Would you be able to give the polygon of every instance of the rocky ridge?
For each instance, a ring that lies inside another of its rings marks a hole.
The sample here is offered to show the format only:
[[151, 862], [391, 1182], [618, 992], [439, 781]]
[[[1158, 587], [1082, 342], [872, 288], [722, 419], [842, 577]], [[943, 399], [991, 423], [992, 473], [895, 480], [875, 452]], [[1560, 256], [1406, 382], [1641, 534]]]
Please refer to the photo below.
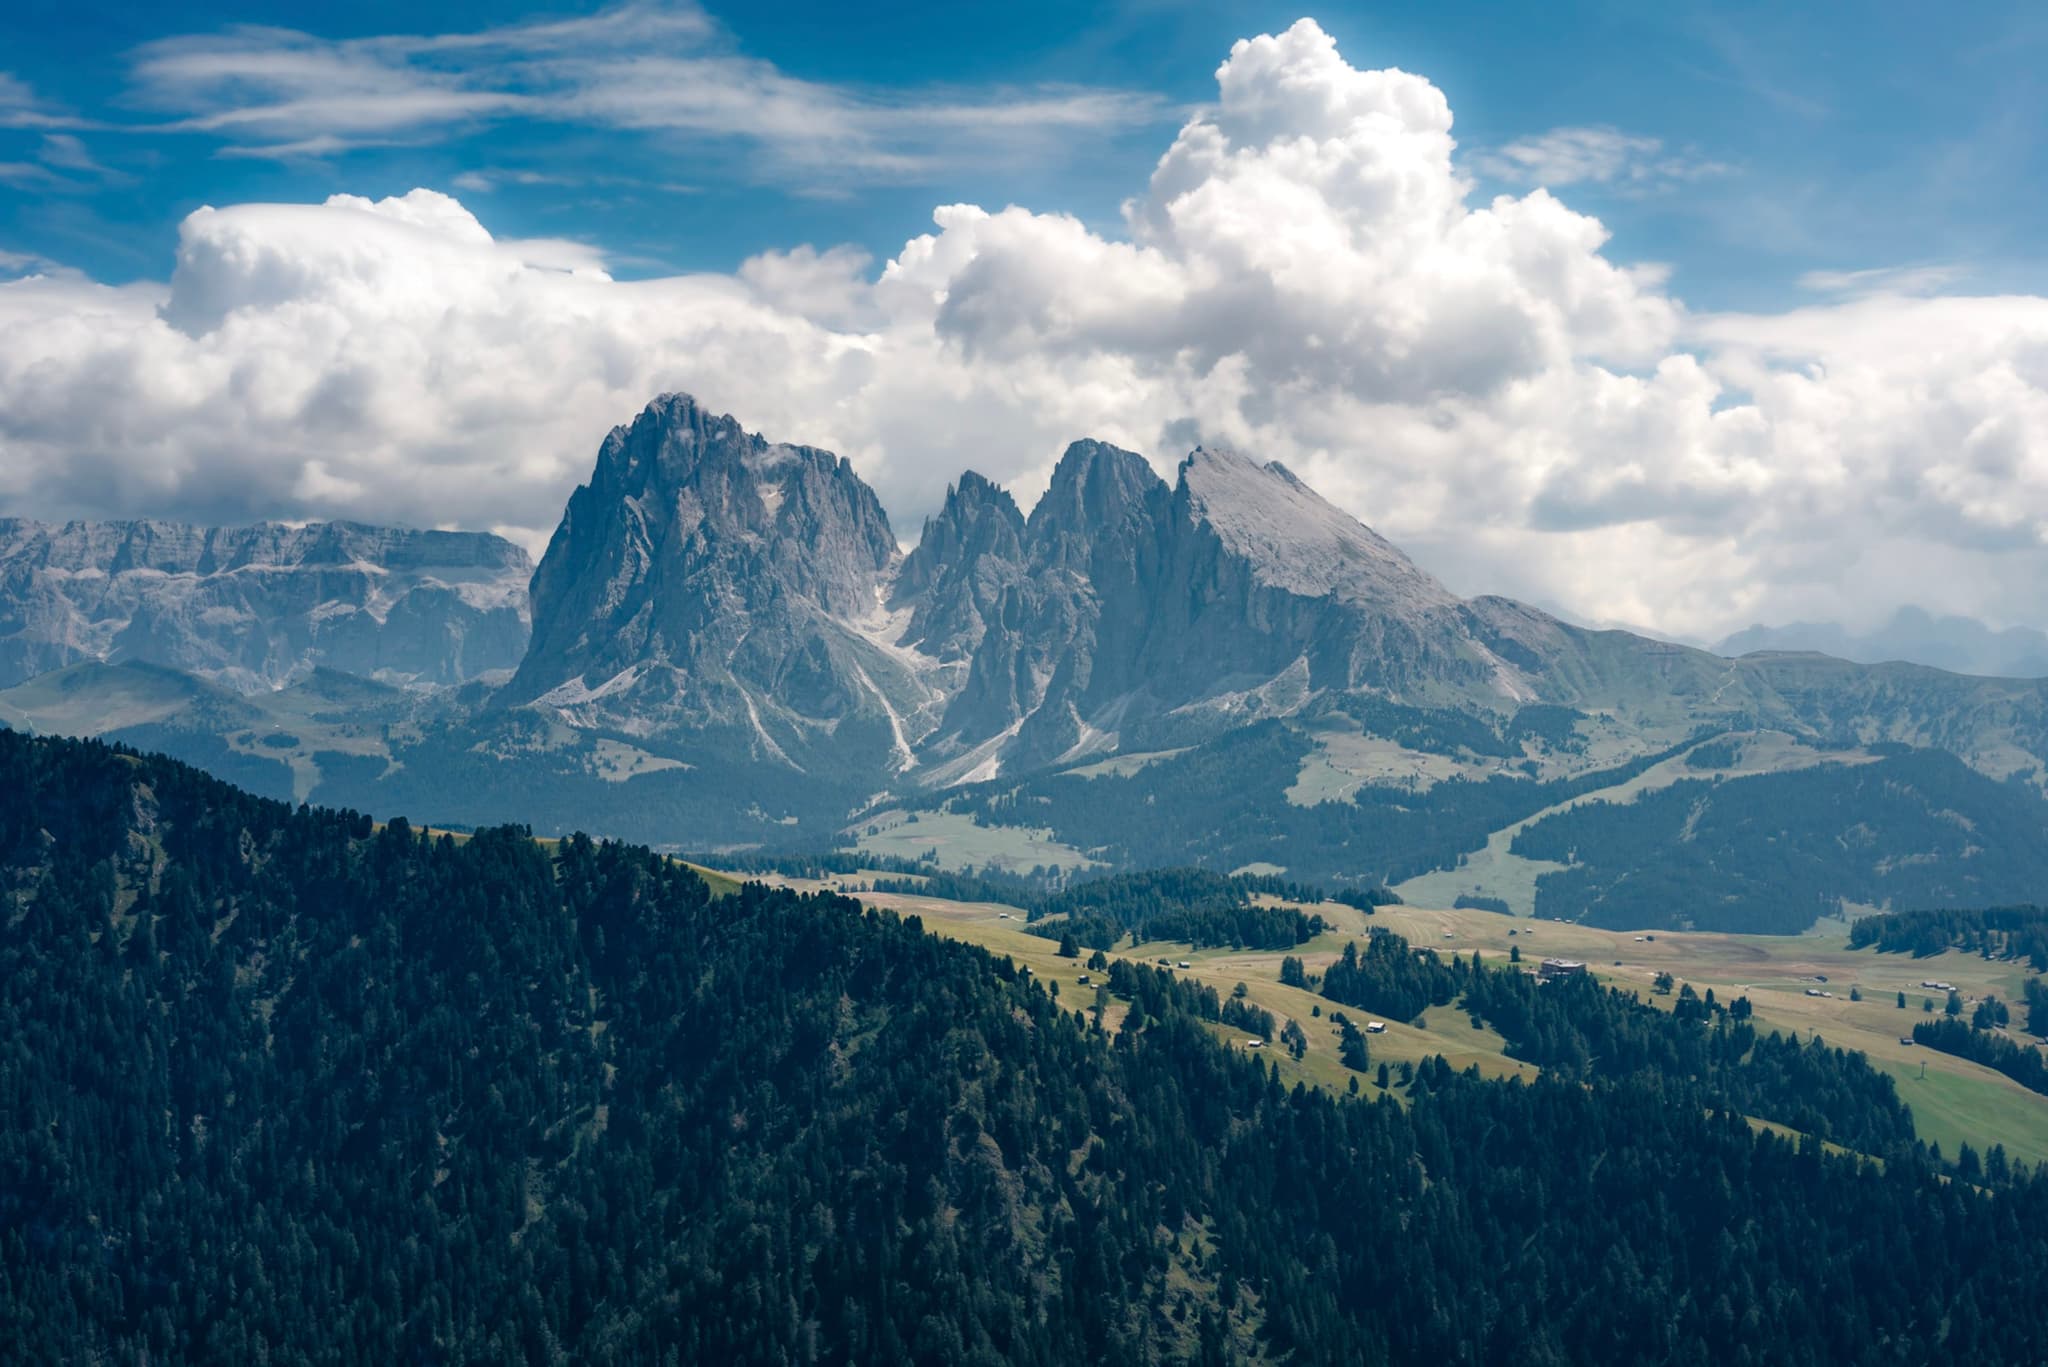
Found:
[[532, 562], [518, 546], [492, 534], [392, 529], [345, 522], [210, 528], [160, 521], [46, 523], [0, 518], [0, 688], [82, 661], [135, 662], [179, 669], [243, 692], [279, 687], [323, 667], [397, 683], [458, 684], [507, 672], [519, 662], [527, 642], [526, 582]]
[[1958, 753], [2000, 776], [2041, 764], [2043, 691], [1922, 672], [1836, 671], [1803, 656], [1736, 661], [1622, 632], [1589, 631], [1503, 598], [1460, 599], [1369, 528], [1326, 501], [1281, 465], [1210, 447], [1188, 453], [1169, 484], [1139, 454], [1085, 439], [1068, 447], [1030, 515], [985, 477], [963, 474], [908, 555], [900, 553], [884, 509], [846, 461], [814, 448], [775, 444], [681, 395], [667, 395], [606, 438], [590, 483], [577, 491], [534, 579], [534, 644], [502, 702], [542, 708], [575, 725], [673, 741], [854, 783], [940, 787], [1115, 753], [1191, 744], [1263, 717], [1312, 718], [1384, 706], [1457, 711], [1497, 728], [1533, 704], [1574, 709], [1621, 753], [1645, 753], [1706, 727], [1770, 725], [1817, 737], [1923, 740], [1930, 707], [1970, 719], [1944, 728]]

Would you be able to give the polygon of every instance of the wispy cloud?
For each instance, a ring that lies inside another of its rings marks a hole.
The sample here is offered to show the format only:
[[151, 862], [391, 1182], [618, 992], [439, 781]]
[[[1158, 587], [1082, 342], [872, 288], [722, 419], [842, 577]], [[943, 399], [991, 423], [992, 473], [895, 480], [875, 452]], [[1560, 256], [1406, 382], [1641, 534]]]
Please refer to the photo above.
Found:
[[1832, 270], [1812, 270], [1801, 275], [1797, 282], [1802, 290], [1848, 297], [1882, 296], [1920, 296], [1936, 294], [1965, 274], [1959, 266], [1938, 265], [1874, 268], [1848, 271]]
[[1592, 183], [1642, 191], [1725, 174], [1731, 169], [1726, 164], [1670, 152], [1659, 138], [1630, 134], [1608, 126], [1558, 127], [1478, 154], [1474, 162], [1482, 172], [1513, 183], [1551, 187]]
[[7, 71], [0, 71], [0, 128], [59, 129], [90, 127], [90, 122], [51, 106], [39, 97], [29, 83]]
[[246, 27], [158, 40], [134, 53], [130, 100], [165, 117], [156, 129], [219, 137], [224, 156], [318, 158], [366, 146], [437, 141], [486, 124], [525, 119], [586, 124], [721, 145], [746, 153], [749, 167], [766, 176], [833, 181], [853, 176], [903, 178], [988, 156], [1060, 150], [1077, 134], [1158, 120], [1170, 112], [1157, 97], [1124, 91], [1047, 86], [989, 92], [873, 90], [805, 80], [741, 53], [716, 21], [693, 5], [628, 4], [582, 18], [512, 25], [474, 32], [331, 40], [287, 29]]
[[114, 174], [95, 159], [86, 145], [78, 136], [66, 133], [50, 133], [43, 137], [38, 157], [45, 165], [95, 176], [108, 176]]
[[1747, 26], [1706, 11], [1691, 15], [1690, 22], [1705, 48], [1720, 59], [1721, 71], [1709, 73], [1786, 113], [1813, 121], [1831, 116], [1831, 106], [1811, 88], [1811, 73], [1798, 85], [1773, 70], [1776, 63], [1795, 59], [1799, 45], [1773, 42], [1771, 35], [1761, 39]]
[[703, 188], [692, 184], [600, 173], [566, 174], [522, 168], [485, 167], [461, 172], [450, 179], [451, 188], [473, 194], [489, 194], [506, 185], [525, 187], [594, 187], [654, 191], [671, 194], [697, 194]]
[[19, 189], [44, 189], [69, 188], [72, 183], [46, 166], [36, 162], [16, 161], [0, 162], [0, 184]]
[[[71, 132], [46, 132], [30, 158], [0, 161], [0, 186], [46, 193], [77, 193], [128, 180], [127, 176], [100, 163], [83, 140]], [[0, 84], [0, 101], [10, 93], [4, 84]]]

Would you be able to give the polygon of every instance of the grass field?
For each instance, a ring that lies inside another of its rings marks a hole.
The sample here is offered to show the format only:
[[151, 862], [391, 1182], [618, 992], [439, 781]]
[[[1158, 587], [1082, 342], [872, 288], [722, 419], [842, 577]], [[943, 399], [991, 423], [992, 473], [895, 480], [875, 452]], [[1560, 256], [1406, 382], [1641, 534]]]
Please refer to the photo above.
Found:
[[1330, 726], [1312, 732], [1316, 747], [1304, 758], [1295, 783], [1286, 790], [1286, 801], [1298, 806], [1347, 801], [1362, 787], [1369, 784], [1410, 784], [1423, 789], [1453, 777], [1482, 778], [1496, 765], [1473, 763], [1446, 756], [1408, 749], [1393, 741], [1363, 734], [1358, 729]]
[[[1110, 953], [1108, 957], [1149, 964], [1189, 962], [1185, 975], [1228, 995], [1239, 981], [1245, 983], [1249, 1000], [1273, 1013], [1279, 1026], [1297, 1020], [1309, 1040], [1308, 1050], [1298, 1063], [1270, 1040], [1262, 1050], [1278, 1064], [1283, 1080], [1343, 1090], [1354, 1075], [1366, 1093], [1374, 1092], [1371, 1075], [1355, 1075], [1339, 1062], [1335, 1028], [1328, 1018], [1333, 1005], [1316, 995], [1278, 982], [1280, 955], [1213, 950], [1194, 951], [1183, 945], [1149, 944]], [[1027, 932], [1022, 911], [996, 903], [967, 903], [903, 894], [860, 893], [862, 902], [920, 917], [928, 930], [1007, 956], [1059, 988], [1062, 1005], [1086, 1011], [1095, 1005], [1095, 984], [1083, 987], [1077, 979], [1087, 971], [1082, 960], [1060, 958], [1056, 942]], [[1536, 1076], [1536, 1068], [1504, 1057], [1501, 1038], [1490, 1030], [1473, 1030], [1467, 1017], [1452, 1006], [1427, 1011], [1421, 1025], [1389, 1021], [1387, 1031], [1368, 1040], [1374, 1066], [1384, 1060], [1394, 1067], [1442, 1054], [1458, 1069], [1476, 1063], [1485, 1076]], [[768, 880], [804, 890], [843, 889], [859, 881], [857, 875], [823, 880], [775, 878]], [[1351, 908], [1330, 904], [1318, 910], [1363, 934], [1364, 918]], [[1331, 934], [1306, 948], [1330, 958], [1341, 952], [1342, 934]], [[1220, 1035], [1244, 1048], [1245, 1033], [1217, 1027]], [[1112, 1030], [1121, 1022], [1120, 1005], [1105, 1018]], [[1365, 1014], [1352, 1007], [1347, 1013], [1360, 1019]]]
[[977, 825], [970, 816], [946, 812], [886, 812], [864, 820], [856, 830], [856, 847], [865, 854], [916, 860], [936, 850], [939, 866], [948, 869], [994, 867], [1024, 873], [1037, 866], [1079, 869], [1092, 864], [1082, 851], [1055, 841], [1047, 831], [1021, 827]]
[[[1987, 1068], [1900, 1040], [1925, 1016], [1925, 1000], [1940, 1010], [1946, 994], [1918, 986], [1924, 979], [1951, 982], [1971, 1004], [1987, 993], [2016, 1003], [2023, 992], [2024, 966], [1951, 951], [1928, 959], [1847, 949], [1847, 924], [1831, 920], [1796, 938], [1664, 932], [1638, 939], [1638, 933], [1509, 918], [1478, 910], [1445, 911], [1403, 906], [1382, 909], [1379, 921], [1414, 941], [1493, 958], [1519, 944], [1526, 961], [1554, 955], [1582, 960], [1602, 979], [1637, 990], [1653, 1003], [1652, 981], [1660, 971], [1724, 1000], [1749, 995], [1759, 1023], [1862, 1052], [1899, 1082], [1902, 1097], [1913, 1109], [1918, 1130], [1951, 1154], [1966, 1139], [1981, 1149], [2001, 1142], [2014, 1157], [2048, 1162], [2048, 1098], [2029, 1092]], [[1808, 989], [1833, 993], [1832, 997], [1809, 997]], [[1907, 1008], [1895, 1005], [1900, 991], [1906, 992]]]
[[737, 892], [741, 884], [739, 879], [695, 864], [685, 865], [701, 876], [708, 885], [714, 898], [721, 898]]
[[[1383, 925], [1422, 947], [1499, 962], [1519, 947], [1527, 964], [1552, 956], [1581, 960], [1601, 979], [1663, 1006], [1677, 999], [1652, 992], [1660, 971], [1723, 1001], [1747, 994], [1761, 1026], [1859, 1051], [1895, 1078], [1921, 1135], [1952, 1155], [1965, 1141], [1982, 1150], [2001, 1143], [2016, 1160], [2048, 1163], [2048, 1101], [1986, 1068], [1930, 1049], [1902, 1043], [1930, 999], [1940, 1011], [1945, 993], [1919, 987], [1923, 979], [1953, 983], [1971, 1003], [1987, 993], [2018, 1003], [2025, 967], [1952, 951], [1926, 960], [1847, 949], [1847, 923], [1831, 920], [1798, 937], [1611, 931], [1468, 910], [1393, 905], [1370, 918], [1349, 907], [1324, 903], [1313, 909], [1335, 927], [1297, 951], [1311, 971], [1320, 971], [1371, 925]], [[1192, 949], [1161, 943], [1118, 951], [1109, 957], [1190, 965], [1185, 974], [1226, 994], [1242, 981], [1252, 1002], [1303, 1027], [1310, 1049], [1299, 1063], [1269, 1047], [1284, 1079], [1342, 1090], [1353, 1075], [1339, 1061], [1328, 1001], [1278, 982], [1282, 953]], [[1008, 956], [1061, 987], [1063, 1004], [1092, 1007], [1094, 992], [1076, 982], [1082, 963], [1057, 957], [1055, 942], [1025, 932], [1022, 913], [1007, 906], [907, 895], [859, 894], [864, 902], [921, 917], [928, 930]], [[1503, 1040], [1453, 1007], [1431, 1008], [1419, 1026], [1395, 1021], [1368, 1042], [1373, 1060], [1398, 1065], [1441, 1053], [1458, 1070], [1475, 1063], [1486, 1076], [1533, 1076], [1537, 1070], [1502, 1055]], [[847, 889], [863, 875], [815, 881], [777, 879], [794, 887]], [[1243, 1032], [1222, 1031], [1242, 1047]], [[1372, 1093], [1370, 1075], [1359, 1084]]]

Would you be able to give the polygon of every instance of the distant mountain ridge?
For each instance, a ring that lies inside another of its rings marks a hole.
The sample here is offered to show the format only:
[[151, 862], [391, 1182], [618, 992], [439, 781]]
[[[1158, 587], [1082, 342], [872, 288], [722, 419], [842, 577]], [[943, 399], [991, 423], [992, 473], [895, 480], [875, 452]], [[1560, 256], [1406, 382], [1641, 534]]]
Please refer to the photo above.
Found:
[[1970, 618], [1954, 615], [1937, 616], [1917, 606], [1899, 608], [1885, 624], [1864, 632], [1854, 632], [1834, 623], [1794, 623], [1774, 627], [1754, 625], [1722, 640], [1715, 648], [1718, 654], [1736, 656], [1763, 651], [1817, 652], [1861, 663], [1906, 661], [1965, 674], [2011, 678], [2048, 677], [2048, 633], [2025, 627], [1996, 629]]
[[858, 786], [942, 788], [1127, 751], [1186, 746], [1265, 717], [1309, 719], [1384, 705], [1462, 712], [1498, 729], [1531, 705], [1576, 710], [1584, 736], [1532, 758], [1571, 766], [1581, 739], [1623, 756], [1660, 750], [1702, 728], [1767, 725], [1800, 734], [1945, 745], [1994, 776], [2039, 769], [2048, 756], [2042, 689], [1804, 658], [1736, 660], [1619, 631], [1589, 631], [1507, 598], [1460, 599], [1388, 542], [1278, 465], [1214, 447], [1190, 451], [1168, 483], [1143, 456], [1094, 440], [1073, 442], [1029, 516], [984, 476], [964, 473], [909, 555], [900, 554], [885, 511], [848, 462], [813, 448], [774, 443], [673, 393], [606, 438], [590, 482], [577, 490], [534, 580], [535, 644], [501, 701], [551, 710], [569, 724], [688, 744]]
[[515, 667], [526, 648], [529, 556], [513, 543], [486, 533], [392, 529], [345, 522], [210, 528], [155, 520], [53, 524], [0, 518], [0, 688], [82, 661], [137, 662], [180, 669], [242, 692], [278, 687], [323, 667], [398, 683], [460, 684]]
[[[0, 602], [13, 621], [118, 621], [67, 669], [0, 691], [0, 723], [43, 732], [103, 734], [180, 756], [266, 794], [463, 825], [520, 820], [547, 834], [579, 829], [701, 849], [863, 847], [955, 867], [991, 860], [1264, 869], [1341, 884], [1436, 878], [1431, 893], [1564, 899], [1581, 861], [1599, 863], [1602, 916], [1641, 904], [1636, 876], [1693, 827], [1634, 804], [1645, 787], [1695, 775], [1731, 814], [1782, 788], [1818, 810], [1858, 812], [1858, 766], [1934, 749], [1963, 761], [1966, 777], [1928, 767], [1909, 802], [1894, 802], [1887, 851], [1814, 824], [1796, 880], [1768, 878], [1775, 818], [1751, 811], [1702, 873], [1751, 899], [1752, 923], [1799, 927], [1841, 896], [2012, 889], [2026, 869], [1949, 827], [2048, 832], [2048, 680], [1968, 677], [1908, 663], [1866, 665], [1806, 652], [1727, 657], [1618, 630], [1589, 630], [1505, 597], [1462, 598], [1279, 464], [1208, 446], [1189, 451], [1165, 479], [1144, 456], [1095, 440], [1074, 441], [1030, 513], [983, 475], [962, 473], [907, 554], [875, 494], [842, 457], [748, 432], [738, 420], [671, 393], [609, 433], [524, 592], [517, 548], [363, 529], [273, 529], [244, 557], [229, 534], [99, 536], [68, 578], [51, 552], [15, 556]], [[1601, 796], [1566, 858], [1530, 861], [1510, 847], [1516, 825], [1589, 793]], [[372, 632], [377, 670], [341, 663], [355, 632], [401, 620], [414, 597], [441, 609], [420, 655]], [[530, 602], [531, 638], [479, 676], [469, 611], [499, 624]], [[240, 698], [148, 672], [156, 663], [193, 671], [224, 684], [290, 678], [293, 686]], [[335, 669], [407, 682], [467, 682], [457, 689], [359, 689]], [[1904, 881], [1878, 868], [1890, 854], [1940, 864]], [[151, 657], [123, 652], [160, 636], [176, 647]]]

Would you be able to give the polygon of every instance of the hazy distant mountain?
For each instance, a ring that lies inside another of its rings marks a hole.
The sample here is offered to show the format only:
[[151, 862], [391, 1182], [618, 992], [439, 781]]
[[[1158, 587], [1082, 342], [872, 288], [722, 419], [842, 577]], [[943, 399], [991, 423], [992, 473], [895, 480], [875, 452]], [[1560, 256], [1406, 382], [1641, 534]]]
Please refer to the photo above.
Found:
[[1814, 651], [1868, 664], [1902, 660], [1960, 673], [2009, 678], [2048, 677], [2048, 633], [2028, 628], [1995, 629], [1973, 619], [1954, 615], [1937, 617], [1919, 607], [1901, 607], [1886, 624], [1861, 634], [1831, 623], [1796, 623], [1774, 627], [1754, 625], [1723, 640], [1715, 649], [1723, 655], [1740, 655], [1758, 651]]
[[[1556, 866], [1460, 862], [1548, 808], [1599, 793], [1568, 866], [1598, 858], [1600, 915], [1617, 914], [1697, 804], [1647, 838], [1635, 797], [1677, 778], [1710, 785], [1733, 822], [1695, 874], [1752, 908], [1745, 925], [1798, 928], [1847, 897], [1909, 895], [1878, 867], [1890, 852], [1939, 861], [1913, 886], [1961, 899], [2025, 886], [2028, 870], [1939, 824], [2048, 835], [2048, 683], [1783, 651], [1733, 659], [1624, 631], [1586, 629], [1502, 597], [1463, 599], [1275, 462], [1197, 448], [1164, 480], [1142, 456], [1093, 440], [1073, 443], [1029, 516], [988, 479], [964, 473], [906, 556], [878, 499], [843, 458], [769, 440], [672, 394], [609, 434], [531, 580], [532, 639], [508, 684], [427, 695], [360, 689], [328, 670], [297, 687], [246, 699], [127, 667], [78, 667], [0, 692], [0, 722], [45, 732], [96, 732], [179, 755], [269, 794], [463, 824], [507, 820], [671, 843], [824, 847], [903, 822], [902, 851], [922, 856], [946, 843], [911, 813], [1031, 831], [1102, 863], [1268, 866], [1331, 881], [1458, 877], [1441, 892], [1561, 899], [1569, 890]], [[166, 535], [145, 523], [59, 556], [50, 530], [18, 534], [0, 599], [22, 670], [68, 660], [161, 661], [245, 687], [327, 664], [398, 678], [461, 679], [516, 655], [475, 649], [511, 637], [523, 557], [502, 542], [340, 528]], [[1772, 804], [1814, 815], [1798, 877], [1772, 877]], [[1876, 794], [1905, 792], [1885, 813], [1887, 849], [1851, 838]], [[1876, 771], [1909, 750], [1949, 752], [1964, 766]], [[955, 864], [1016, 842], [999, 830], [947, 848]], [[1713, 735], [1729, 756], [1694, 764], [1691, 750]]]
[[0, 688], [79, 661], [135, 662], [174, 667], [241, 691], [275, 687], [324, 667], [395, 682], [459, 683], [515, 667], [526, 647], [529, 558], [517, 545], [484, 533], [398, 530], [343, 523], [207, 528], [157, 521], [49, 524], [0, 518]]

